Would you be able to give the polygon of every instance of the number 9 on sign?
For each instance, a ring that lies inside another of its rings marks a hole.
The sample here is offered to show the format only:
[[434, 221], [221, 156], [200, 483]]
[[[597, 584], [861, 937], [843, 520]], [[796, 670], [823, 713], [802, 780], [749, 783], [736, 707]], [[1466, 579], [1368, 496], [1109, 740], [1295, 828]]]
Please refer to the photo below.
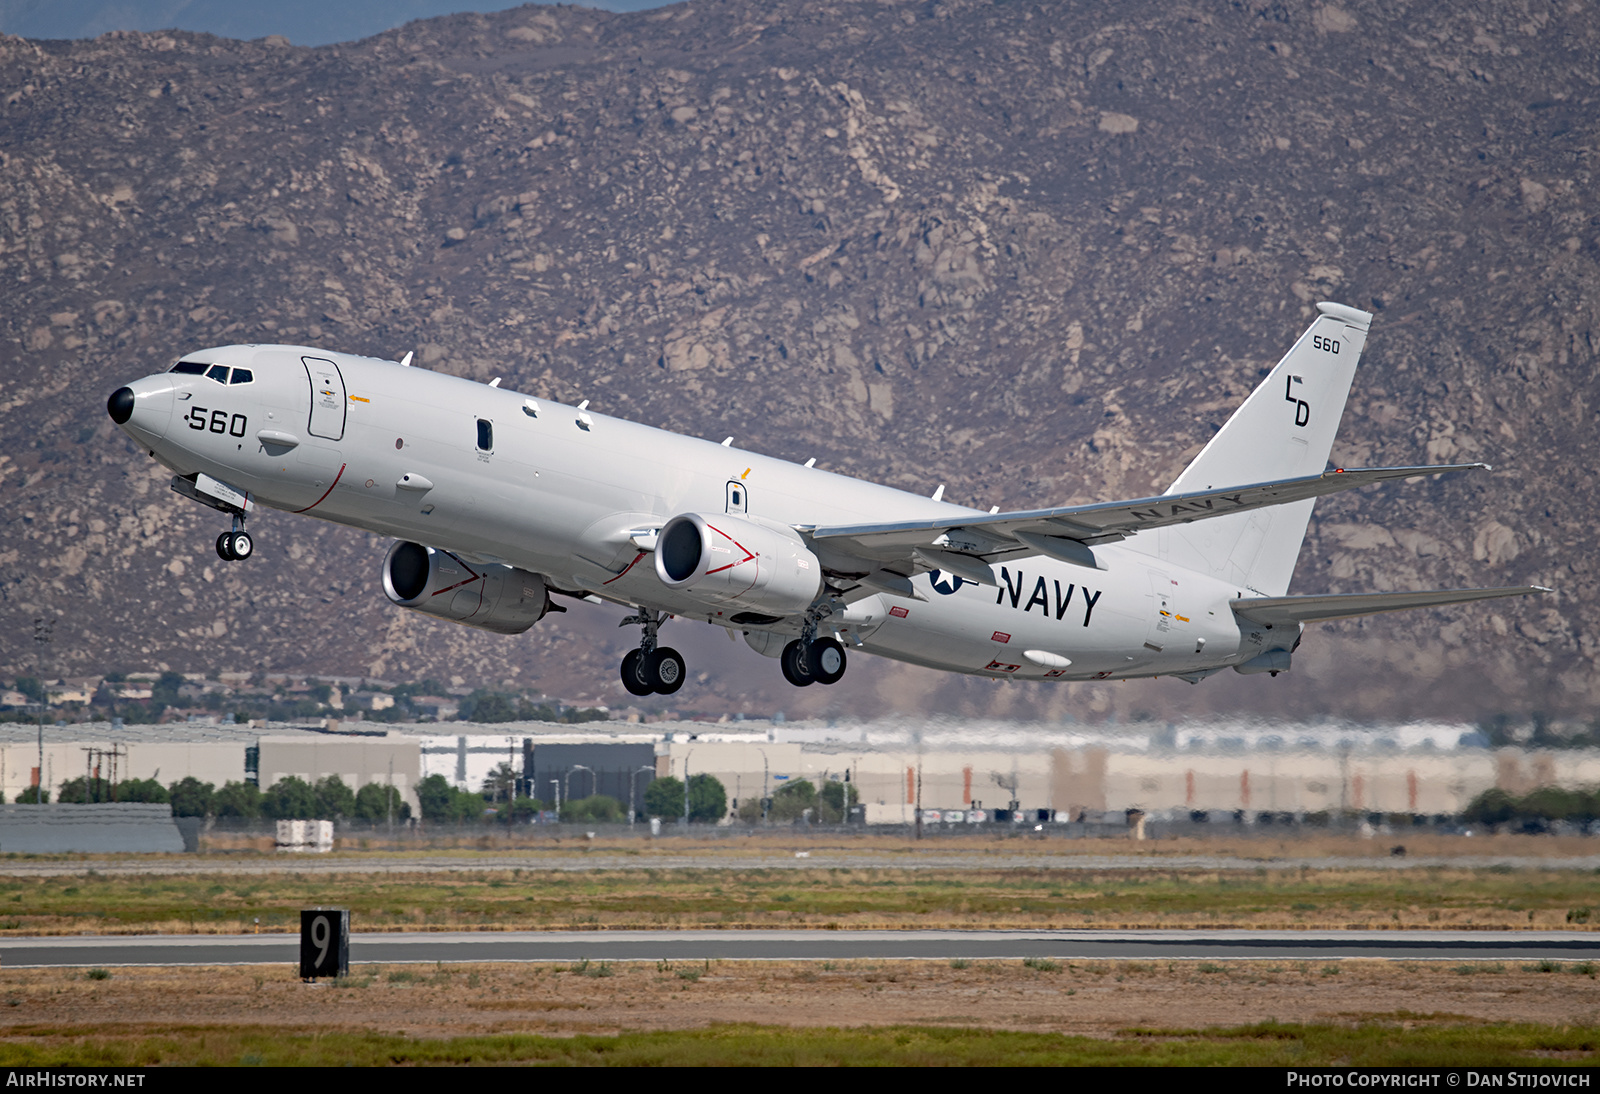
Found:
[[301, 918], [300, 975], [303, 980], [344, 976], [348, 974], [349, 911], [336, 909], [302, 910]]

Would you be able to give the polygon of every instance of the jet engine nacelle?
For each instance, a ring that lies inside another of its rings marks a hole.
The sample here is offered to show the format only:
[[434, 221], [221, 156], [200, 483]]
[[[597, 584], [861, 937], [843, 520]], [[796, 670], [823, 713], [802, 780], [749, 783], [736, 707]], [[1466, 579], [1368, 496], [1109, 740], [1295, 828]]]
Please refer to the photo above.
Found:
[[1243, 663], [1234, 666], [1235, 671], [1241, 674], [1271, 673], [1274, 677], [1280, 672], [1290, 671], [1292, 660], [1291, 650], [1276, 649], [1262, 653]]
[[655, 567], [659, 579], [670, 588], [686, 592], [707, 602], [781, 617], [808, 609], [822, 587], [821, 564], [797, 533], [724, 514], [687, 513], [673, 517], [660, 529], [655, 550]]
[[523, 633], [544, 616], [549, 604], [545, 581], [539, 575], [506, 565], [468, 563], [448, 552], [401, 540], [392, 546], [383, 563], [383, 585], [386, 596], [398, 606], [505, 635]]

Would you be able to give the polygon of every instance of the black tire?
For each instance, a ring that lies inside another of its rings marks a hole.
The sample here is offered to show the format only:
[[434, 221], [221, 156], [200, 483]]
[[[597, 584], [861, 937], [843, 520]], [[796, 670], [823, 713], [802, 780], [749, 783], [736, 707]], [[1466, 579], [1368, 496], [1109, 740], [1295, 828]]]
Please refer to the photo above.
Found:
[[232, 534], [230, 544], [230, 554], [232, 560], [241, 561], [248, 559], [253, 554], [253, 538], [246, 532], [240, 531]]
[[803, 643], [796, 639], [786, 645], [780, 657], [780, 663], [784, 677], [796, 687], [804, 687], [816, 682], [810, 671]]
[[656, 693], [665, 695], [674, 693], [682, 687], [685, 681], [687, 671], [684, 659], [676, 650], [665, 647], [659, 647], [645, 659], [643, 674], [652, 684]]
[[844, 648], [837, 640], [830, 637], [816, 639], [808, 649], [808, 664], [816, 681], [824, 685], [834, 684], [844, 676], [847, 666], [847, 660]]
[[620, 669], [620, 676], [626, 690], [631, 694], [641, 696], [650, 694], [655, 690], [651, 683], [645, 678], [642, 671], [644, 658], [643, 651], [636, 649], [629, 652], [622, 661]]
[[232, 533], [224, 532], [218, 536], [215, 546], [218, 557], [225, 561], [233, 561], [234, 557], [231, 552]]

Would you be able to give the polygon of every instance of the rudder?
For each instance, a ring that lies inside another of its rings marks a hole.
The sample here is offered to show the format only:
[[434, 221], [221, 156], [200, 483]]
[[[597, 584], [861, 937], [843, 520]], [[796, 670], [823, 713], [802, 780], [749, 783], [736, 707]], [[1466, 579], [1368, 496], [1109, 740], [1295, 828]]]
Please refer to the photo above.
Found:
[[[1318, 303], [1319, 316], [1169, 488], [1167, 494], [1321, 474], [1326, 467], [1372, 317], [1370, 313], [1336, 303]], [[1157, 538], [1160, 556], [1171, 563], [1222, 578], [1262, 596], [1280, 596], [1287, 592], [1315, 501], [1307, 500], [1161, 530]]]

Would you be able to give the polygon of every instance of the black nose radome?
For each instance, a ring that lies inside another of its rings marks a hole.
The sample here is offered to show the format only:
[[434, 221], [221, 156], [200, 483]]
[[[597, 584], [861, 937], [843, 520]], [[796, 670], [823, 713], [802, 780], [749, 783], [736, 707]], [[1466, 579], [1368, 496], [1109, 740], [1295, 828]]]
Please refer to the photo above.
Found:
[[125, 424], [131, 417], [135, 404], [135, 397], [131, 388], [125, 386], [118, 389], [111, 394], [107, 403], [107, 411], [112, 420], [118, 425]]

